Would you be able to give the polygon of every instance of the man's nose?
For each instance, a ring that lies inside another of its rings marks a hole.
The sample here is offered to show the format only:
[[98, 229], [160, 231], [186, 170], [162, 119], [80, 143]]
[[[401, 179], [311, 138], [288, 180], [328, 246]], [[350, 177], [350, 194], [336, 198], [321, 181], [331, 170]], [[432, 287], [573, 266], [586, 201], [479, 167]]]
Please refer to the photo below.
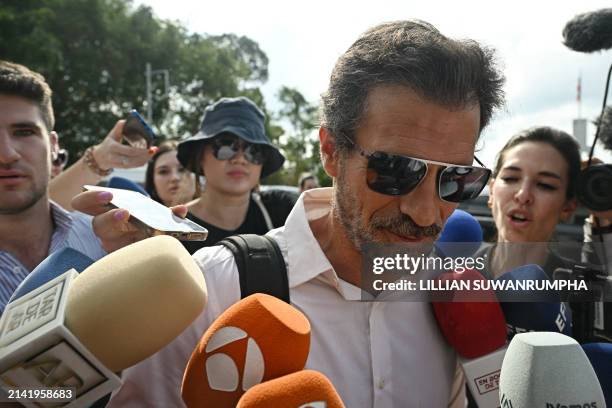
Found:
[[20, 156], [15, 147], [8, 132], [5, 130], [0, 129], [0, 163], [5, 164], [9, 164], [18, 160]]
[[400, 211], [405, 214], [410, 216], [415, 223], [422, 227], [428, 227], [437, 222], [437, 214], [441, 211], [439, 207], [441, 203], [438, 193], [437, 182], [437, 176], [435, 171], [428, 171], [427, 175], [413, 191], [400, 197]]

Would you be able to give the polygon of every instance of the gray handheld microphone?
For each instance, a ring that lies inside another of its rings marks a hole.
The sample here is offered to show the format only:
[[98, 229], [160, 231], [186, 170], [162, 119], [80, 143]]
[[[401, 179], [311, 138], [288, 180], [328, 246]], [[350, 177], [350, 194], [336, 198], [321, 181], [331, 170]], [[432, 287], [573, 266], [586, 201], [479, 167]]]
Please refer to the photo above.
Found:
[[535, 407], [550, 408], [575, 407], [585, 408], [601, 408], [606, 406], [602, 389], [595, 372], [581, 346], [571, 337], [555, 332], [530, 332], [515, 335], [508, 348], [502, 364], [499, 387], [501, 408], [531, 408]]

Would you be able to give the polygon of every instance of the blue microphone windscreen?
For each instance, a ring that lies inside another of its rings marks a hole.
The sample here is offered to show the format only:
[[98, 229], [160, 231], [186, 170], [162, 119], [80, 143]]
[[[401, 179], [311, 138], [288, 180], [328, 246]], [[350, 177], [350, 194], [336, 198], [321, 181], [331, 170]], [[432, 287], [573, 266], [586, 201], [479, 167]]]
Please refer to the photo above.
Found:
[[122, 177], [115, 176], [111, 178], [108, 182], [107, 187], [111, 188], [115, 188], [134, 191], [142, 194], [148, 197], [149, 195], [144, 189], [141, 185], [130, 180]]
[[598, 378], [603, 391], [607, 407], [612, 407], [612, 343], [588, 343], [582, 345], [583, 348], [593, 367]]
[[10, 301], [13, 301], [48, 282], [72, 268], [79, 272], [81, 272], [93, 263], [93, 260], [80, 252], [71, 248], [64, 248], [53, 253], [43, 260], [21, 283], [14, 292], [11, 297]]
[[479, 222], [470, 214], [457, 208], [448, 219], [436, 243], [436, 247], [444, 256], [453, 258], [460, 257], [467, 257], [471, 256], [478, 250], [482, 243], [483, 239], [483, 232]]
[[[570, 336], [572, 320], [571, 311], [560, 299], [558, 294], [552, 290], [533, 290], [528, 288], [524, 290], [520, 289], [502, 291], [497, 289], [496, 293], [505, 316], [508, 329], [509, 338], [518, 333], [530, 331], [539, 331], [558, 332]], [[516, 286], [523, 284], [527, 285], [529, 281], [534, 282], [534, 289], [537, 281], [542, 283], [550, 281], [540, 266], [531, 264], [516, 268], [495, 279], [499, 281], [510, 281]]]

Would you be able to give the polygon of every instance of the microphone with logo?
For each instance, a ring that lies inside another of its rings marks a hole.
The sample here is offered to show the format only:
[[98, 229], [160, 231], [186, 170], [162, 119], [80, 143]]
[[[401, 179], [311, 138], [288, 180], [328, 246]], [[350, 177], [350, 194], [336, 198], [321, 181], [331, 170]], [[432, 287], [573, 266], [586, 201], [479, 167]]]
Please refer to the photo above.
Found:
[[552, 289], [548, 289], [546, 284], [551, 282], [540, 266], [533, 264], [517, 268], [505, 273], [495, 280], [504, 286], [499, 286], [496, 293], [505, 317], [508, 331], [508, 340], [512, 339], [515, 334], [533, 331], [544, 331], [557, 332], [572, 336], [572, 317], [571, 310], [561, 301], [558, 293]]
[[250, 388], [240, 399], [235, 408], [267, 408], [271, 407], [278, 408], [344, 408], [345, 406], [330, 380], [319, 372], [311, 370], [303, 370], [261, 383]]
[[[435, 316], [442, 334], [459, 355], [459, 361], [465, 374], [468, 387], [473, 398], [480, 408], [495, 408], [499, 406], [498, 388], [499, 372], [506, 348], [506, 325], [502, 311], [492, 290], [485, 291], [481, 290], [475, 295], [480, 301], [469, 301], [467, 297], [464, 301], [438, 302], [432, 303]], [[452, 278], [462, 281], [479, 281], [486, 280], [481, 274], [474, 270], [468, 270], [460, 274], [455, 272]]]
[[599, 380], [607, 406], [612, 407], [612, 343], [588, 343], [582, 345], [583, 348], [592, 365]]
[[566, 407], [601, 408], [606, 406], [602, 390], [594, 370], [581, 346], [571, 337], [556, 332], [532, 332], [517, 334], [511, 341], [502, 365], [499, 386], [501, 408], [530, 408], [535, 407], [558, 408]]
[[235, 407], [241, 396], [252, 387], [263, 382], [302, 370], [309, 354], [311, 328], [308, 319], [299, 311], [290, 305], [274, 297], [264, 294], [258, 293], [247, 297], [231, 306], [217, 318], [204, 334], [192, 354], [184, 373], [181, 391], [183, 401], [189, 408], [204, 407]]
[[[443, 273], [438, 279], [458, 282], [458, 287], [464, 282], [469, 284], [469, 290], [455, 290], [446, 298], [446, 302], [432, 302], [434, 313], [441, 331], [449, 344], [459, 353], [459, 361], [466, 377], [469, 393], [480, 408], [499, 407], [498, 386], [499, 372], [506, 347], [506, 330], [504, 317], [494, 292], [489, 289], [476, 289], [474, 283], [487, 280], [475, 269], [466, 269], [461, 272]], [[456, 259], [473, 257], [482, 244], [483, 234], [480, 224], [471, 214], [461, 210], [455, 210], [448, 220], [436, 244], [436, 250], [443, 256]]]
[[[180, 334], [202, 312], [207, 300], [206, 286], [200, 269], [178, 240], [167, 236], [158, 236], [125, 247], [102, 258], [79, 273], [72, 269], [13, 300], [7, 307], [0, 321], [0, 379], [2, 386], [10, 392], [15, 389], [68, 389], [62, 402], [69, 402], [68, 407], [87, 406], [118, 387], [121, 381], [114, 373], [140, 362], [162, 348]], [[39, 406], [33, 401], [25, 401], [26, 406]]]

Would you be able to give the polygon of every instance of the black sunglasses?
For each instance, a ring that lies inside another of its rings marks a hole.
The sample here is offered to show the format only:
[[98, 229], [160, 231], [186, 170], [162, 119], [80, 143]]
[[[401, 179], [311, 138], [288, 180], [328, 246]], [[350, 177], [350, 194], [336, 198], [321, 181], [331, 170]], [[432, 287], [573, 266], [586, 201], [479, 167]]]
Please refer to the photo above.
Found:
[[60, 166], [65, 164], [68, 160], [69, 154], [67, 150], [62, 148], [63, 149], [59, 149], [56, 157], [52, 162], [54, 166]]
[[219, 160], [230, 160], [235, 158], [241, 150], [242, 150], [247, 161], [251, 162], [253, 164], [260, 165], [264, 163], [266, 156], [265, 151], [263, 146], [246, 142], [234, 135], [222, 135], [213, 139], [212, 144], [214, 157]]
[[428, 169], [428, 165], [437, 165], [442, 167], [438, 174], [437, 180], [439, 197], [444, 201], [456, 203], [476, 198], [484, 188], [491, 175], [491, 170], [486, 168], [475, 156], [475, 160], [483, 167], [465, 166], [390, 154], [379, 151], [368, 153], [347, 136], [341, 133], [368, 161], [366, 180], [369, 188], [376, 192], [387, 195], [404, 195], [414, 190], [426, 176]]

